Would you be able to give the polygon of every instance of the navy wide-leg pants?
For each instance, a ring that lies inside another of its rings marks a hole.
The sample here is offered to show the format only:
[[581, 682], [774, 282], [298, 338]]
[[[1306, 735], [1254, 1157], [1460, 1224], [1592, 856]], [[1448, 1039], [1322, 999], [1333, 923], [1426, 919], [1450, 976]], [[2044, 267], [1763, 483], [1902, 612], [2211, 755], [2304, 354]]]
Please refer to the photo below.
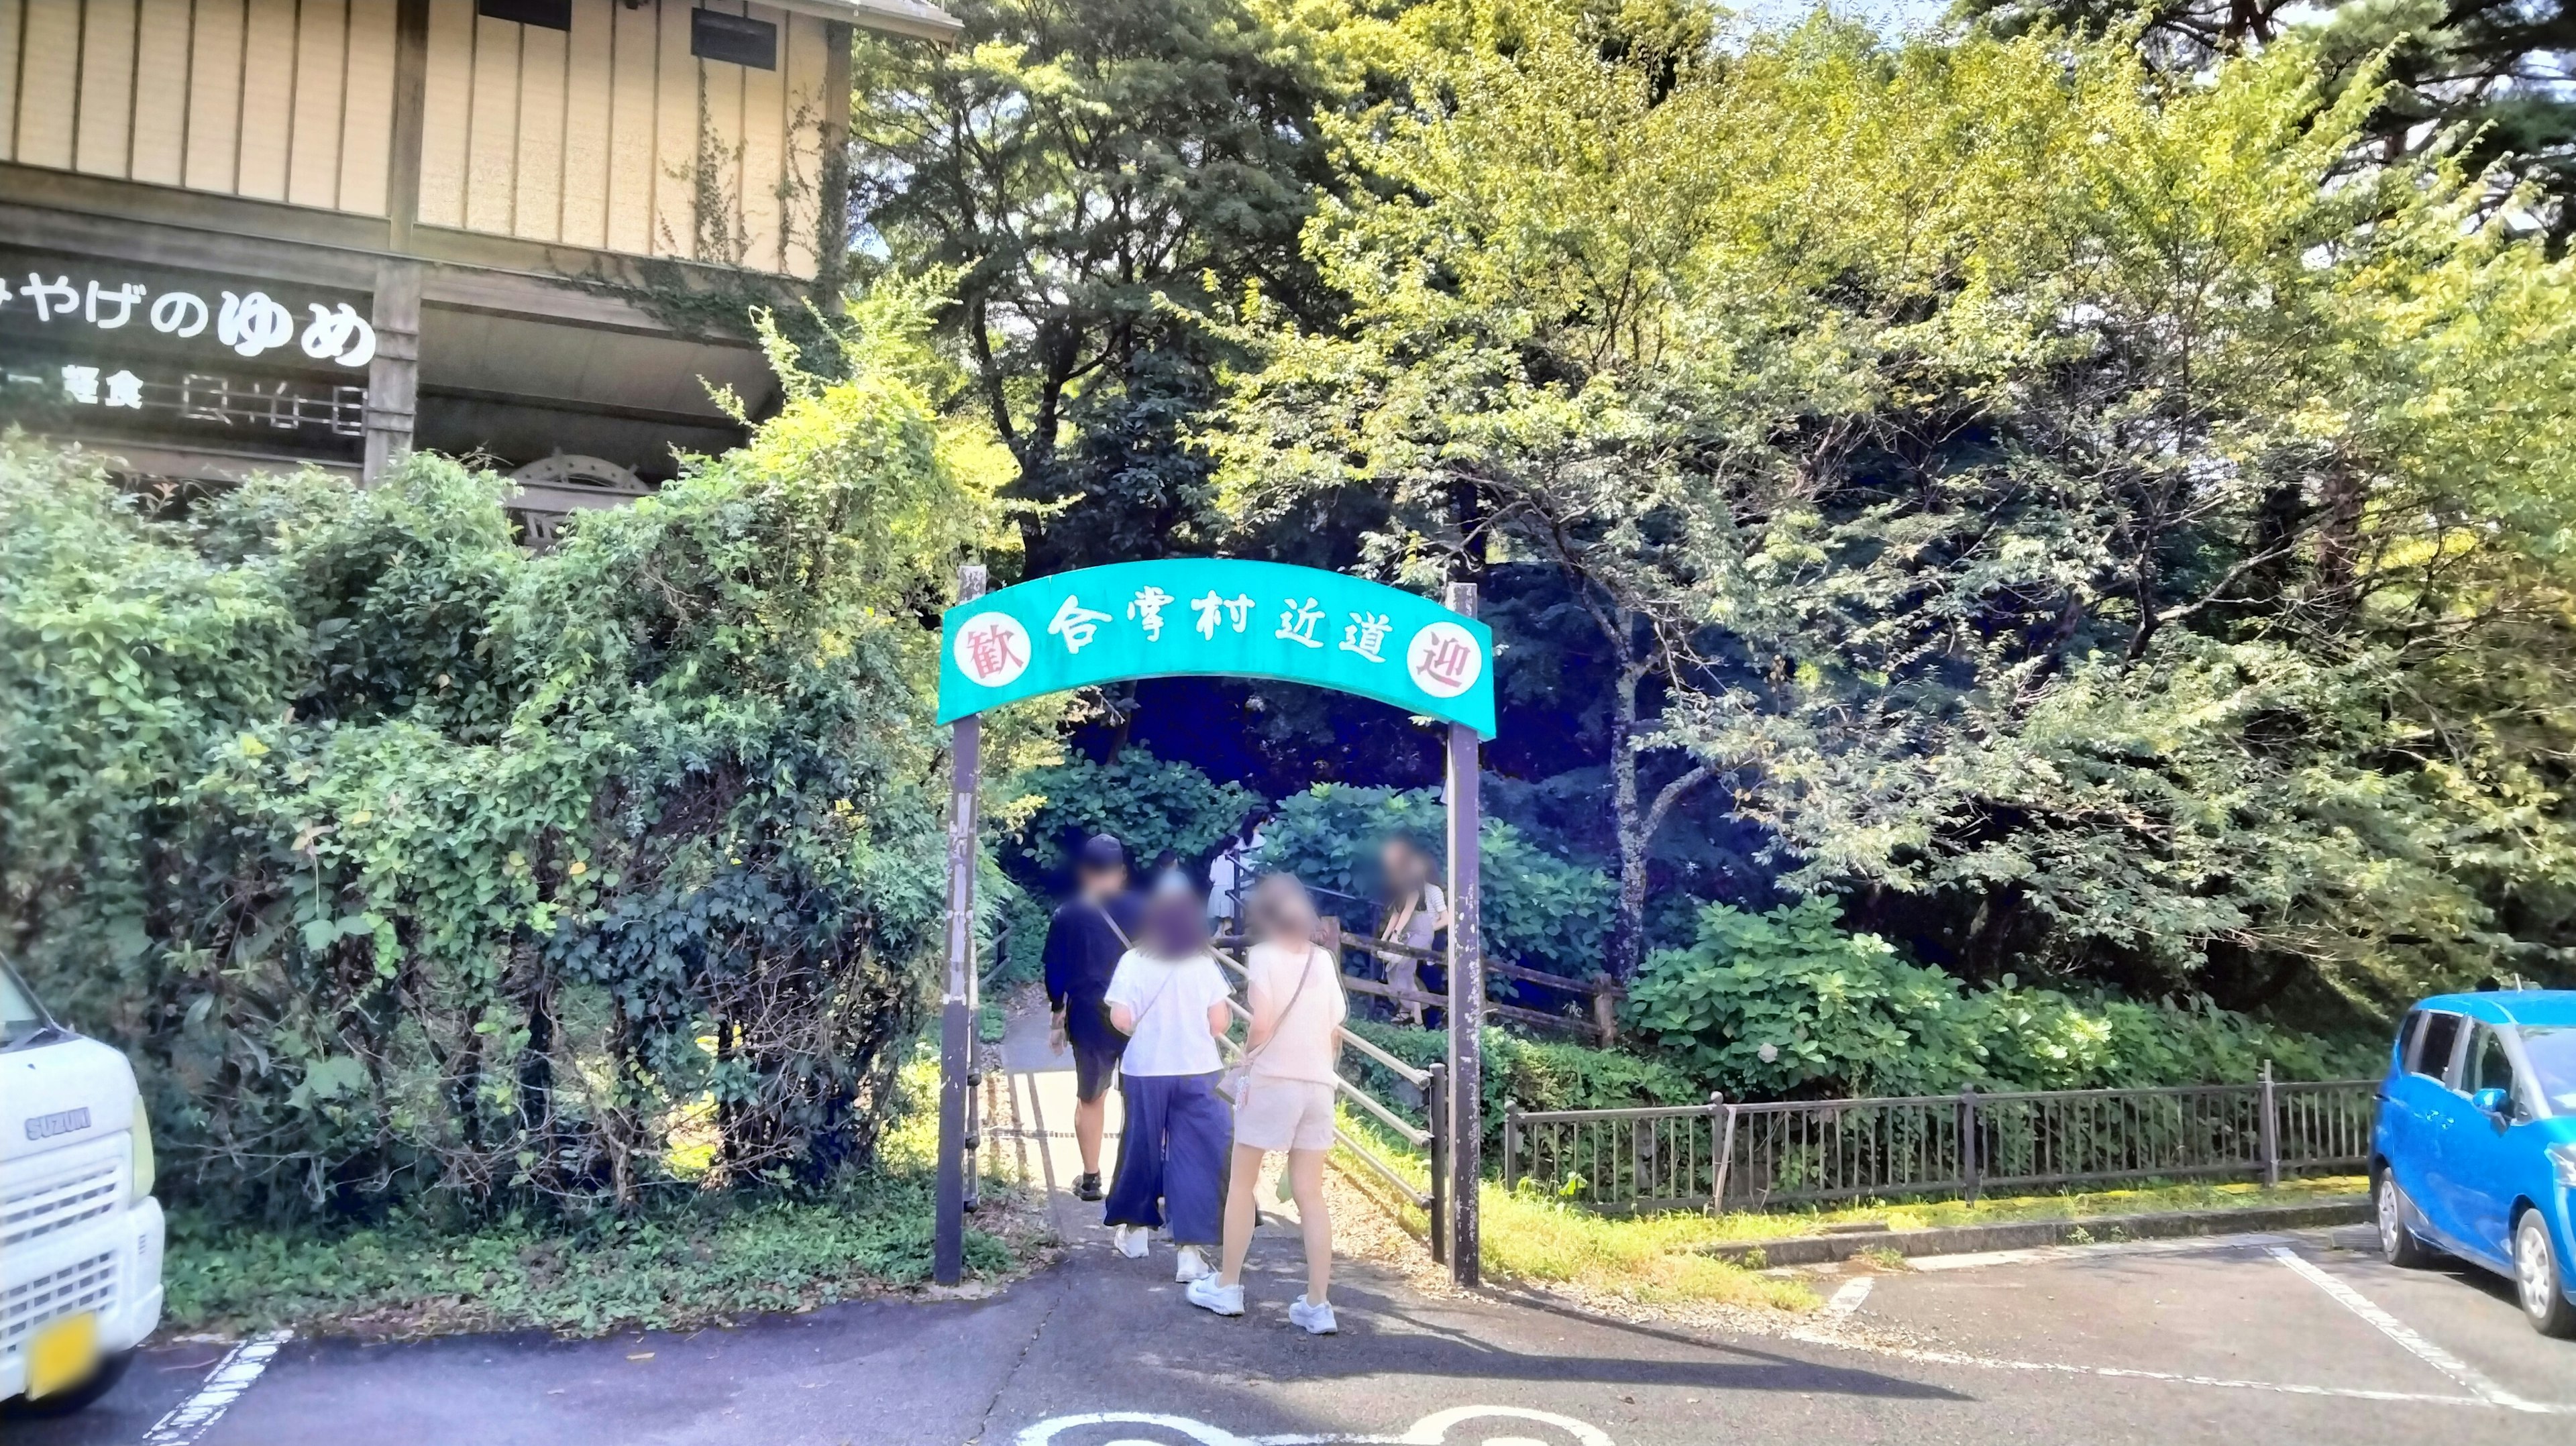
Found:
[[1106, 1198], [1105, 1224], [1162, 1227], [1168, 1209], [1171, 1234], [1176, 1244], [1214, 1246], [1221, 1242], [1221, 1199], [1231, 1140], [1231, 1111], [1215, 1091], [1216, 1073], [1181, 1076], [1121, 1076], [1124, 1122], [1113, 1180]]

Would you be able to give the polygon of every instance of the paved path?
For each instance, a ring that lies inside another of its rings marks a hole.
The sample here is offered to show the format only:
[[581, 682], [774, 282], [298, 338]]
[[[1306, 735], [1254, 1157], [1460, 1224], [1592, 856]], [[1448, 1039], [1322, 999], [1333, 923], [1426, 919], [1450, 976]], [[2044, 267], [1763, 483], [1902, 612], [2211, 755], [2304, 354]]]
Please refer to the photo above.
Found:
[[[519, 1335], [372, 1347], [344, 1341], [287, 1342], [261, 1377], [193, 1440], [164, 1432], [157, 1446], [881, 1446], [1281, 1446], [1322, 1441], [1564, 1446], [1892, 1443], [1908, 1446], [2258, 1441], [2465, 1446], [2576, 1441], [2576, 1346], [2533, 1336], [2502, 1292], [2462, 1272], [2394, 1272], [2322, 1232], [2145, 1249], [2074, 1250], [1821, 1282], [1835, 1302], [1807, 1337], [1717, 1337], [1610, 1322], [1538, 1301], [1427, 1296], [1375, 1268], [1348, 1269], [1335, 1288], [1345, 1333], [1310, 1339], [1284, 1322], [1301, 1263], [1291, 1238], [1257, 1247], [1249, 1318], [1224, 1321], [1184, 1306], [1164, 1249], [1142, 1263], [1115, 1256], [1089, 1211], [1058, 1203], [1073, 1248], [1063, 1265], [982, 1301], [860, 1303], [723, 1330], [571, 1342]], [[156, 1346], [111, 1399], [74, 1422], [6, 1422], [8, 1446], [135, 1443], [199, 1386], [221, 1347]], [[1060, 1169], [1051, 1133], [1070, 1130], [1070, 1091], [1016, 1035], [1010, 1053], [1035, 1167]], [[1841, 1325], [1901, 1330], [1918, 1344], [1903, 1350], [1834, 1343]]]

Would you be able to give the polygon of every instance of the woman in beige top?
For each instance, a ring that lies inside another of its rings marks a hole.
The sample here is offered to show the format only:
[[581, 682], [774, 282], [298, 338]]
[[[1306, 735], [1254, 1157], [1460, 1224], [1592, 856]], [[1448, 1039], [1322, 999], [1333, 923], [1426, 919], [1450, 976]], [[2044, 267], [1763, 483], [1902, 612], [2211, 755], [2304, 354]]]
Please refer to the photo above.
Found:
[[1286, 1151], [1290, 1184], [1298, 1208], [1307, 1264], [1307, 1292], [1290, 1307], [1291, 1322], [1314, 1334], [1331, 1334], [1338, 1328], [1327, 1296], [1331, 1271], [1330, 1224], [1322, 1188], [1323, 1165], [1334, 1141], [1338, 1030], [1347, 1012], [1336, 961], [1313, 941], [1318, 921], [1311, 898], [1293, 877], [1273, 874], [1254, 888], [1246, 908], [1255, 943], [1247, 952], [1249, 1020], [1241, 1086], [1235, 1106], [1233, 1164], [1224, 1222], [1221, 1269], [1189, 1284], [1188, 1301], [1222, 1315], [1237, 1316], [1245, 1311], [1241, 1273], [1252, 1235], [1259, 1178], [1268, 1152]]

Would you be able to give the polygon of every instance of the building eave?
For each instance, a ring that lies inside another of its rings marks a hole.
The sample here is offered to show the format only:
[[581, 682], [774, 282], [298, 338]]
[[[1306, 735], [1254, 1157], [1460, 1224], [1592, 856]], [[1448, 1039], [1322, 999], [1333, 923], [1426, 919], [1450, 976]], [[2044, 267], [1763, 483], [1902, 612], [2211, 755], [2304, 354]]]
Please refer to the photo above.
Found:
[[945, 43], [953, 41], [963, 31], [962, 21], [935, 5], [918, 0], [770, 0], [782, 9], [851, 24], [880, 32], [914, 37]]

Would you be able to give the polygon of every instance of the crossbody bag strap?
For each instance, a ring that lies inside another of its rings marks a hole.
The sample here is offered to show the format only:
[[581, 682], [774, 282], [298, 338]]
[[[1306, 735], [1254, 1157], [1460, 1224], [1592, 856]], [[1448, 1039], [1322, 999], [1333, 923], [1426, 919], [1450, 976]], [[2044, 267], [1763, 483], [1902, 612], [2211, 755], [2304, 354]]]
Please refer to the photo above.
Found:
[[[1284, 1023], [1299, 1001], [1314, 973], [1312, 965], [1316, 954], [1322, 952], [1319, 946], [1310, 945], [1301, 976], [1287, 1003], [1280, 1012], [1279, 1023]], [[1274, 1034], [1259, 1046], [1246, 1052], [1238, 1062], [1238, 1069], [1247, 1073], [1253, 1061], [1268, 1049], [1278, 1036], [1274, 1025]]]

